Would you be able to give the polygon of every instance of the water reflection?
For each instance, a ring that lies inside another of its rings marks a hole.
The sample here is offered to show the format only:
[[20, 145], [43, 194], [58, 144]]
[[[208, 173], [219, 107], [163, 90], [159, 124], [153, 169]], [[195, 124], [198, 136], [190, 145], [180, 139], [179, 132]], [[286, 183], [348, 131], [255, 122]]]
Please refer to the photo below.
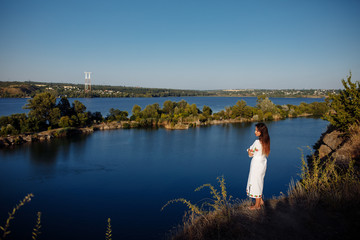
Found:
[[[195, 202], [208, 196], [208, 192], [192, 192], [195, 188], [205, 183], [216, 185], [216, 176], [224, 175], [227, 183], [228, 193], [236, 198], [245, 199], [245, 189], [250, 161], [245, 150], [254, 140], [254, 123], [233, 124], [217, 125], [174, 131], [163, 129], [126, 129], [107, 131], [99, 131], [89, 135], [55, 139], [50, 142], [35, 143], [14, 148], [15, 149], [0, 149], [0, 213], [10, 210], [4, 207], [8, 202], [15, 203], [19, 200], [18, 193], [34, 192], [37, 197], [34, 201], [47, 215], [46, 225], [54, 226], [53, 230], [44, 234], [43, 239], [66, 239], [67, 235], [72, 235], [75, 229], [93, 229], [92, 234], [82, 230], [81, 238], [94, 239], [103, 237], [103, 228], [99, 227], [107, 217], [111, 217], [119, 239], [156, 239], [181, 221], [181, 217], [184, 209], [179, 206], [168, 209], [165, 213], [160, 211], [161, 206], [171, 199], [183, 197]], [[298, 146], [313, 144], [328, 124], [322, 120], [306, 119], [290, 119], [282, 121], [267, 123], [272, 141], [272, 150], [268, 162], [268, 169], [265, 179], [265, 195], [267, 199], [281, 191], [285, 192], [291, 177], [297, 176], [299, 160]], [[135, 236], [133, 231], [140, 223], [142, 231]]]
[[39, 142], [33, 143], [30, 149], [30, 157], [31, 163], [36, 164], [54, 165], [61, 155], [61, 159], [66, 161], [69, 157], [71, 152], [80, 155], [84, 148], [87, 136], [74, 136], [72, 137], [61, 138], [53, 139], [48, 142]]

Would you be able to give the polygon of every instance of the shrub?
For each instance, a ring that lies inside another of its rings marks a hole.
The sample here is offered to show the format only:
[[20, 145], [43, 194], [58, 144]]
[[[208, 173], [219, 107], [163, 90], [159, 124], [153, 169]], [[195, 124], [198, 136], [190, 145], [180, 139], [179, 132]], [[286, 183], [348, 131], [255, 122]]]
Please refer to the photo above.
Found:
[[215, 187], [210, 184], [204, 184], [194, 190], [199, 191], [206, 187], [210, 189], [210, 193], [212, 197], [209, 201], [205, 201], [201, 206], [197, 206], [196, 204], [192, 204], [190, 201], [183, 198], [180, 198], [168, 201], [162, 208], [162, 210], [169, 205], [178, 202], [184, 203], [188, 207], [192, 214], [203, 216], [208, 213], [215, 211], [225, 210], [229, 210], [229, 208], [232, 204], [232, 196], [228, 196], [224, 176], [218, 177], [217, 178], [219, 184], [220, 190], [216, 189]]
[[347, 78], [347, 82], [342, 78], [342, 83], [345, 89], [341, 90], [339, 94], [330, 94], [326, 101], [329, 105], [330, 109], [329, 113], [324, 118], [329, 121], [333, 126], [342, 131], [346, 131], [350, 125], [355, 124], [353, 123], [359, 122], [360, 116], [360, 82], [352, 83], [351, 78], [352, 76], [350, 71], [350, 75]]
[[262, 110], [263, 113], [265, 113], [269, 112], [274, 114], [275, 112], [276, 114], [276, 106], [269, 98], [264, 95], [260, 95], [262, 96], [258, 96], [257, 101], [257, 107]]
[[3, 232], [0, 238], [1, 239], [5, 239], [7, 235], [8, 235], [12, 232], [7, 229], [9, 229], [11, 220], [13, 220], [16, 213], [21, 207], [25, 205], [25, 203], [30, 202], [32, 197], [34, 197], [35, 196], [31, 193], [30, 193], [13, 208], [12, 211], [7, 214], [9, 215], [4, 226], [0, 226], [0, 228], [2, 231]]
[[273, 120], [273, 114], [270, 112], [266, 112], [264, 115], [264, 119], [267, 121], [269, 121]]
[[72, 120], [69, 120], [71, 119], [67, 116], [64, 116], [60, 118], [59, 122], [59, 126], [62, 128], [70, 127], [72, 124]]
[[323, 162], [318, 157], [314, 157], [311, 163], [311, 167], [309, 167], [305, 160], [302, 154], [302, 165], [301, 180], [295, 184], [292, 181], [289, 191], [289, 198], [293, 201], [305, 203], [305, 206], [310, 207], [316, 206], [319, 202], [331, 207], [351, 206], [351, 202], [358, 203], [360, 195], [360, 179], [354, 167], [355, 161], [350, 161], [348, 165], [343, 165], [341, 166], [337, 165], [335, 160], [329, 159]]

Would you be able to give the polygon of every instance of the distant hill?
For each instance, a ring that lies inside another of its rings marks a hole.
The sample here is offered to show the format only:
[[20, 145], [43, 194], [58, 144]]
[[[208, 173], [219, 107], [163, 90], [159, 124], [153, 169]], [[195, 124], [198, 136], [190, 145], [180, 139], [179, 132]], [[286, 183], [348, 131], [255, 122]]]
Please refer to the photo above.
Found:
[[307, 89], [298, 90], [296, 89], [279, 90], [257, 89], [247, 89], [213, 90], [188, 90], [174, 89], [152, 88], [131, 87], [103, 85], [92, 85], [91, 91], [85, 93], [83, 84], [59, 83], [50, 83], [26, 81], [28, 82], [0, 82], [0, 98], [29, 98], [34, 96], [38, 93], [47, 91], [52, 93], [56, 96], [66, 96], [72, 98], [77, 98], [90, 97], [95, 98], [118, 97], [171, 97], [194, 96], [220, 96], [243, 97], [256, 97], [261, 95], [265, 95], [269, 97], [313, 97], [320, 98], [325, 97], [330, 93], [337, 93], [339, 90]]
[[31, 84], [22, 83], [12, 82], [1, 82], [0, 85], [0, 97], [14, 97], [18, 98], [29, 97], [31, 96], [39, 90], [40, 88], [35, 85]]
[[209, 96], [212, 94], [206, 91], [192, 90], [167, 89], [132, 87], [118, 86], [100, 85], [92, 85], [91, 91], [87, 92], [84, 91], [84, 84], [56, 83], [31, 82], [0, 82], [0, 98], [14, 98], [33, 97], [37, 93], [48, 91], [52, 93], [56, 96], [64, 96], [77, 98], [88, 97], [92, 97], [96, 98], [101, 97], [168, 97], [172, 96], [176, 97], [185, 96]]

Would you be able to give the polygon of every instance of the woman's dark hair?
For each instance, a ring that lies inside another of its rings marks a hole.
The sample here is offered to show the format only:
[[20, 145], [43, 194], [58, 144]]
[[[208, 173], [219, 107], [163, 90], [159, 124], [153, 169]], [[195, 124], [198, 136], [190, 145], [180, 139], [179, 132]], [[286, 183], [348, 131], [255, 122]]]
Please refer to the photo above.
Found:
[[259, 139], [263, 149], [262, 152], [267, 156], [269, 155], [270, 151], [270, 138], [268, 132], [267, 126], [263, 123], [258, 123], [255, 125], [257, 129], [260, 133]]

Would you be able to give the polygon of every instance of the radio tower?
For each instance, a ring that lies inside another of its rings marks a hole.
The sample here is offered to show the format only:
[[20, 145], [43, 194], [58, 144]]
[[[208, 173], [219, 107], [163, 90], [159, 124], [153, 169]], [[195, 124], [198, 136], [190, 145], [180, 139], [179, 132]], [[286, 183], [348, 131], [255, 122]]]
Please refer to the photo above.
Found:
[[91, 77], [90, 79], [91, 72], [84, 72], [85, 74], [85, 92], [90, 92], [91, 90]]

